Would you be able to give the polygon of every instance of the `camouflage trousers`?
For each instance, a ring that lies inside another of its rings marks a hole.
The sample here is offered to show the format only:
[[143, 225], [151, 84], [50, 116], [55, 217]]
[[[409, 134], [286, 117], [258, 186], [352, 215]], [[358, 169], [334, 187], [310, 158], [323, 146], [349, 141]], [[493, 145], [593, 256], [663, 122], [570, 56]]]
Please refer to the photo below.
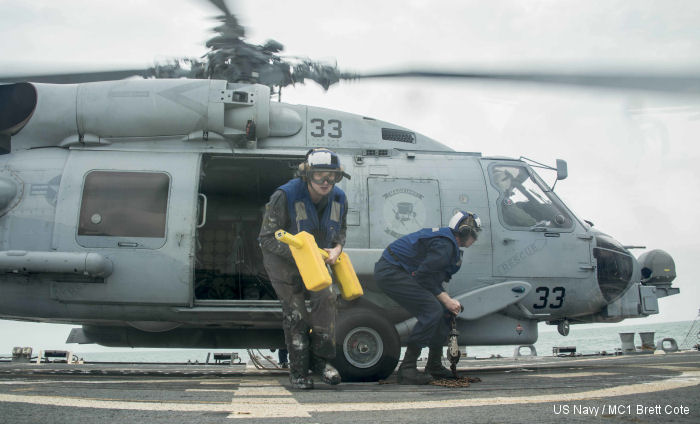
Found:
[[[335, 358], [335, 330], [336, 302], [337, 294], [332, 287], [316, 292], [306, 290], [297, 270], [279, 263], [274, 264], [277, 260], [267, 257], [264, 262], [273, 287], [282, 305], [283, 315], [283, 326], [285, 341], [289, 355], [290, 375], [294, 378], [307, 376], [313, 360], [316, 358], [328, 360]], [[305, 301], [307, 297], [310, 302], [310, 312], [307, 308]], [[269, 265], [278, 265], [273, 267]]]

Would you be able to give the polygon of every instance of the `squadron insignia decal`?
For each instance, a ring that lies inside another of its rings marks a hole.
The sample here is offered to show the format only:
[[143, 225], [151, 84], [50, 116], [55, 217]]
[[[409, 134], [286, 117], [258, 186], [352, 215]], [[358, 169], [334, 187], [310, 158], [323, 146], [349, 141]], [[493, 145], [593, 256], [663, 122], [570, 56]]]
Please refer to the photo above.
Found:
[[383, 195], [384, 203], [384, 208], [383, 212], [385, 225], [384, 232], [396, 238], [399, 238], [405, 235], [423, 228], [426, 220], [426, 214], [425, 207], [423, 203], [424, 195], [408, 188], [398, 188], [388, 192]]

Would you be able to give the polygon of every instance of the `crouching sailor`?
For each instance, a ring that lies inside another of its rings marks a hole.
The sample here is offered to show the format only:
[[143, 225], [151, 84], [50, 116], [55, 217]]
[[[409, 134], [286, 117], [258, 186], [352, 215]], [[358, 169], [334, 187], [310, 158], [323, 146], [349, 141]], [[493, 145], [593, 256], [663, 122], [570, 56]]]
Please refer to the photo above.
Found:
[[[405, 354], [398, 371], [398, 380], [400, 384], [426, 384], [434, 378], [443, 378], [452, 376], [451, 372], [441, 364], [442, 348], [446, 341], [449, 332], [450, 314], [459, 315], [462, 305], [456, 300], [451, 298], [443, 288], [442, 282], [449, 280], [460, 268], [462, 260], [460, 247], [468, 248], [475, 242], [481, 229], [481, 222], [476, 214], [460, 211], [451, 218], [448, 227], [436, 228], [426, 228], [399, 238], [388, 246], [375, 266], [374, 277], [377, 284], [388, 296], [417, 318], [417, 323], [409, 337]], [[429, 355], [425, 373], [419, 373], [415, 365], [422, 348], [429, 346]]]

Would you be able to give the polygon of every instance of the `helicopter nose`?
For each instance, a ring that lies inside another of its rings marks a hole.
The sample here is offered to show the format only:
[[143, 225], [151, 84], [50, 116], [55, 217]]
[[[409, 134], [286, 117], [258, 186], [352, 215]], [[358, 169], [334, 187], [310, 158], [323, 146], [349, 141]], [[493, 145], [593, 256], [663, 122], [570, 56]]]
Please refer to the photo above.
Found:
[[636, 258], [615, 239], [605, 234], [600, 233], [595, 235], [596, 245], [593, 250], [593, 254], [597, 261], [597, 276], [599, 287], [603, 295], [607, 302], [612, 302], [625, 292], [634, 281], [639, 281], [641, 276], [640, 267]]

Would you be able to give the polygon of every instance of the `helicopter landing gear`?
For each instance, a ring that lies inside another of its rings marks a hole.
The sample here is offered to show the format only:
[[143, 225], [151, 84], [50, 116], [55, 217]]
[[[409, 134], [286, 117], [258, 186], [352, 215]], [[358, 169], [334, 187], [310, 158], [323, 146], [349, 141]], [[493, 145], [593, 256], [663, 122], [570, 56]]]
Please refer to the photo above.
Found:
[[340, 373], [344, 382], [355, 381], [377, 381], [387, 378], [395, 369], [399, 359], [401, 346], [399, 337], [393, 325], [381, 315], [374, 311], [362, 308], [352, 308], [339, 313], [336, 325], [336, 356], [332, 363]]
[[568, 320], [563, 320], [558, 322], [557, 327], [558, 332], [563, 336], [567, 336], [569, 334], [570, 328], [570, 324]]

